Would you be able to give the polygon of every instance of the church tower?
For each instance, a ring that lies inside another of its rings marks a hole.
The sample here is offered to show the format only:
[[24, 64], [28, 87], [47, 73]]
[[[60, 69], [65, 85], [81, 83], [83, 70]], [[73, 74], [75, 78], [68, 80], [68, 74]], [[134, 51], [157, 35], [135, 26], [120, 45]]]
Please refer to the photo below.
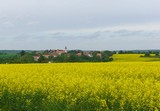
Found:
[[65, 46], [65, 53], [67, 53], [67, 46]]

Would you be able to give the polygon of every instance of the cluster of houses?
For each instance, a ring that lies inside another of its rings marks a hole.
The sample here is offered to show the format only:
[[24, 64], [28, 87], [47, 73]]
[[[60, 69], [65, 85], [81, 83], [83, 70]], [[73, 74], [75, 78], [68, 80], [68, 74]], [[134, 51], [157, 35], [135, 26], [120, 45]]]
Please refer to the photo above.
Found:
[[[42, 56], [46, 58], [53, 57], [57, 57], [63, 54], [67, 54], [67, 51], [66, 50], [62, 50], [56, 49], [58, 50], [50, 50], [46, 53], [42, 54]], [[34, 61], [38, 61], [39, 57], [40, 59], [41, 54], [38, 52], [36, 52], [35, 55], [34, 57], [33, 55]]]
[[[67, 47], [66, 46], [64, 50], [56, 49], [58, 50], [50, 50], [46, 52], [44, 51], [42, 55], [42, 56], [46, 58], [53, 57], [57, 57], [63, 54], [69, 55], [67, 51]], [[89, 57], [93, 57], [93, 51], [85, 51], [83, 52], [77, 52], [76, 54], [77, 56], [81, 56], [84, 55]], [[41, 56], [39, 52], [36, 52], [35, 55], [34, 57], [33, 55], [34, 61], [38, 61], [40, 57]], [[97, 53], [96, 56], [100, 57], [103, 55], [101, 53]]]

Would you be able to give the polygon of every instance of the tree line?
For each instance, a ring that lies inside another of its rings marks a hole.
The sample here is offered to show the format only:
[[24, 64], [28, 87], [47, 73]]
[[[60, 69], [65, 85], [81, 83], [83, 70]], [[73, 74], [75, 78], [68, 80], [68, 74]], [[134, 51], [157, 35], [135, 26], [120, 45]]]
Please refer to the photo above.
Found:
[[[54, 63], [65, 62], [108, 62], [113, 60], [111, 56], [113, 55], [113, 52], [109, 51], [102, 51], [104, 52], [97, 51], [93, 51], [92, 53], [92, 57], [90, 57], [86, 55], [83, 54], [79, 56], [78, 57], [77, 53], [82, 52], [84, 51], [76, 50], [72, 50], [67, 52], [67, 54], [62, 54], [56, 57], [50, 56], [47, 58], [42, 55], [47, 53], [45, 52], [47, 51], [40, 51], [38, 54], [39, 58], [36, 62], [33, 57], [38, 55], [35, 53], [38, 51], [33, 51], [27, 52], [23, 50], [18, 53], [11, 54], [9, 53], [0, 53], [0, 62], [1, 64], [12, 63], [46, 63], [50, 62]], [[102, 54], [99, 56], [97, 56], [98, 53]]]

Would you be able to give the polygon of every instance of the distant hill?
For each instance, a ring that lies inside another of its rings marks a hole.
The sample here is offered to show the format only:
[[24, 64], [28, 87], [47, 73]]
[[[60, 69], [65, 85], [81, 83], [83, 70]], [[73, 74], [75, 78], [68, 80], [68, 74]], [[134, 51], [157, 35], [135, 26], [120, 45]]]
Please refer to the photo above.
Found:
[[[0, 53], [20, 53], [22, 50], [0, 50]], [[34, 50], [24, 50], [26, 52], [32, 52]]]

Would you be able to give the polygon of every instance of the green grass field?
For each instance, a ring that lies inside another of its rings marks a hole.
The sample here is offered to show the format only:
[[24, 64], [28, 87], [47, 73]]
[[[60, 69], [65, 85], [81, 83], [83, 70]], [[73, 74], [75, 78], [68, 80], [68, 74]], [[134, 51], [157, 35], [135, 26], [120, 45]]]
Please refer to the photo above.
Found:
[[0, 54], [0, 58], [8, 58], [13, 57], [17, 55], [16, 53], [9, 53], [7, 54]]
[[151, 57], [140, 57], [141, 55], [144, 56], [144, 54], [115, 54], [111, 57], [113, 57], [113, 62], [151, 62], [160, 61], [160, 58], [156, 57], [155, 58], [153, 54], [152, 53]]

